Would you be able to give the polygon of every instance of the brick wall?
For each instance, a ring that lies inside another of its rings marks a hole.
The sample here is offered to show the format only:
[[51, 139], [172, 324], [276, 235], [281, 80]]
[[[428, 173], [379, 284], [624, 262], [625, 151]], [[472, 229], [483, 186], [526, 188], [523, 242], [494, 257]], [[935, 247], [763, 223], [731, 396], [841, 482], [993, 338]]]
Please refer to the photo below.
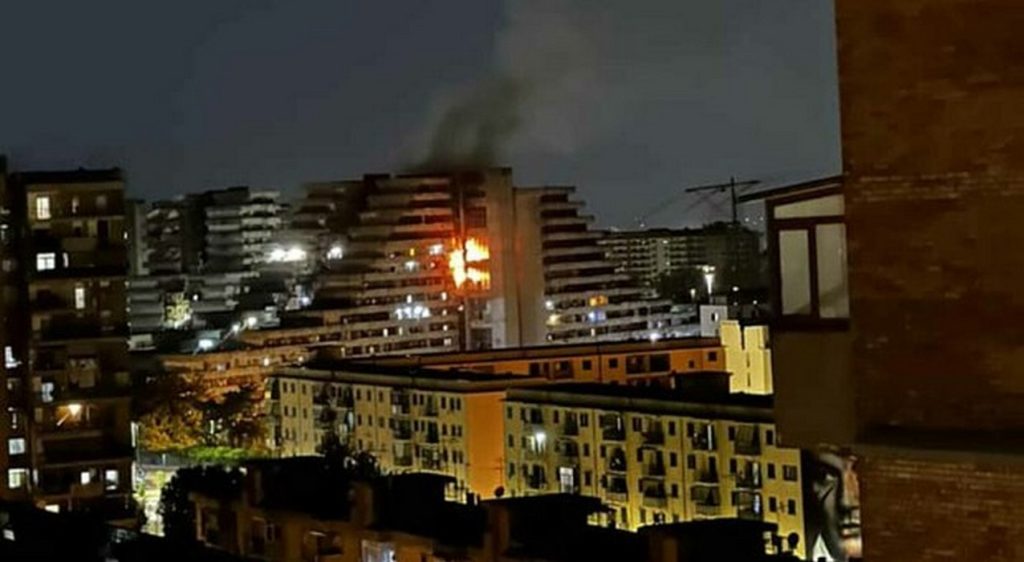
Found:
[[[857, 416], [862, 427], [1024, 431], [1024, 108], [1024, 6], [1020, 0], [836, 0], [838, 35], [843, 158], [846, 186], [853, 345], [851, 368], [857, 386]], [[1024, 465], [1003, 460], [980, 463], [972, 453], [960, 452], [961, 461], [928, 460], [907, 449], [866, 453], [860, 468], [866, 561], [1024, 560]]]
[[861, 479], [861, 502], [866, 562], [889, 560], [902, 562], [1007, 561], [1024, 559], [1024, 503], [1024, 465], [929, 461], [873, 455], [863, 461], [858, 468]]
[[1024, 10], [1018, 0], [837, 0], [844, 169], [849, 179], [846, 185], [852, 310], [856, 338], [853, 369], [861, 375], [860, 418], [869, 425], [981, 428], [1024, 427], [1024, 251], [1024, 212], [1024, 42], [1017, 36], [1024, 27]]

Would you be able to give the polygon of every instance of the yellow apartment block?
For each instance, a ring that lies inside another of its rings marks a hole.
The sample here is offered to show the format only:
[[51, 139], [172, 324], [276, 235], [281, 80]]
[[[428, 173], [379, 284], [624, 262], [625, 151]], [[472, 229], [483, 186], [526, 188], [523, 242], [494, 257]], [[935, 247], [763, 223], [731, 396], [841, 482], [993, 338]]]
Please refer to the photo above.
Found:
[[771, 352], [769, 346], [769, 328], [765, 326], [741, 326], [737, 320], [723, 320], [720, 325], [720, 335], [725, 357], [724, 369], [730, 373], [730, 391], [739, 393], [762, 394], [773, 394], [771, 361]]
[[372, 453], [387, 473], [428, 472], [451, 476], [456, 481], [449, 491], [452, 498], [464, 498], [468, 491], [489, 499], [503, 483], [504, 450], [500, 437], [502, 433], [502, 406], [507, 389], [547, 383], [539, 377], [505, 376], [458, 371], [411, 371], [407, 368], [349, 366], [335, 369], [283, 369], [271, 375], [267, 391], [268, 445], [281, 456], [315, 455], [326, 434], [331, 430], [346, 444], [355, 449]]
[[[657, 523], [682, 522], [707, 518], [743, 518], [778, 524], [780, 536], [798, 535], [803, 545], [804, 523], [799, 450], [778, 447], [770, 397], [727, 393], [725, 380], [716, 380], [711, 391], [692, 388], [684, 392], [663, 388], [561, 383], [540, 388], [511, 388], [505, 407], [506, 494], [521, 496], [565, 492], [598, 497], [615, 510], [608, 516], [617, 527], [631, 529]], [[726, 373], [704, 373], [709, 378], [727, 377]]]

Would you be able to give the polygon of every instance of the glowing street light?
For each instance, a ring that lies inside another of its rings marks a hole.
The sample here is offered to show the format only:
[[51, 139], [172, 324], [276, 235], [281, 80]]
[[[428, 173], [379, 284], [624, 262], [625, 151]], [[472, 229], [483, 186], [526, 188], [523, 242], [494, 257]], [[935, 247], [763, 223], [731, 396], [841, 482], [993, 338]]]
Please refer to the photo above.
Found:
[[706, 285], [707, 291], [709, 298], [710, 298], [713, 292], [713, 288], [715, 277], [715, 268], [712, 266], [703, 266], [703, 277]]

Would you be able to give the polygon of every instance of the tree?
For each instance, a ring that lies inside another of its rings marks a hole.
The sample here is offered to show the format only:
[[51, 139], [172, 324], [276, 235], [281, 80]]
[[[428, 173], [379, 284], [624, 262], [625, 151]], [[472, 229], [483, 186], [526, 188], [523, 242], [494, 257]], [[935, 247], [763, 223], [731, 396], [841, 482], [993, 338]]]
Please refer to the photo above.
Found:
[[327, 463], [330, 467], [348, 472], [354, 477], [364, 479], [372, 479], [378, 477], [382, 474], [378, 459], [371, 453], [367, 451], [355, 451], [348, 445], [342, 442], [340, 438], [334, 430], [328, 430], [325, 434], [321, 443], [318, 448], [318, 452], [325, 457]]
[[205, 419], [202, 413], [196, 406], [197, 399], [195, 386], [184, 377], [177, 375], [161, 375], [150, 379], [139, 393], [136, 403], [136, 416], [139, 421], [140, 429], [139, 439], [141, 447], [145, 450], [153, 452], [177, 452], [203, 444], [205, 435]]
[[[707, 299], [707, 287], [701, 270], [695, 267], [672, 271], [661, 276], [657, 281], [655, 287], [660, 297], [669, 299], [676, 303], [686, 303], [699, 302]], [[691, 293], [692, 288], [696, 291]]]

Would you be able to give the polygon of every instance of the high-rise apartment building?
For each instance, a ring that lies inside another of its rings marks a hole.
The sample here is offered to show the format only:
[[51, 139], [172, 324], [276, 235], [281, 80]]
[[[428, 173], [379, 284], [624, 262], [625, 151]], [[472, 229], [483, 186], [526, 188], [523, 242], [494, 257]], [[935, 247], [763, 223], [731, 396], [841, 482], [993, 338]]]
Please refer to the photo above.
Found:
[[[276, 192], [253, 191], [245, 186], [184, 196], [178, 199], [147, 204], [144, 219], [135, 221], [143, 263], [135, 268], [147, 274], [131, 278], [129, 300], [132, 333], [151, 335], [158, 348], [195, 350], [201, 340], [218, 341], [235, 325], [241, 323], [247, 328], [277, 325], [279, 310], [297, 306], [305, 293], [297, 278], [307, 271], [307, 252], [282, 236], [287, 213]], [[192, 336], [201, 329], [207, 331], [205, 335]]]
[[0, 419], [2, 482], [0, 498], [28, 500], [54, 511], [90, 511], [113, 521], [130, 521], [135, 517], [131, 495], [133, 448], [130, 425], [130, 389], [125, 302], [125, 282], [128, 269], [126, 248], [124, 186], [120, 170], [13, 173], [0, 170], [3, 222], [0, 228], [3, 245], [3, 332], [4, 368], [2, 372], [4, 417]]
[[698, 280], [704, 268], [711, 267], [718, 282], [712, 289], [714, 293], [728, 293], [734, 286], [744, 291], [755, 291], [767, 287], [759, 233], [741, 226], [728, 223], [714, 223], [701, 228], [685, 229], [654, 229], [631, 231], [610, 231], [598, 241], [610, 260], [620, 265], [618, 271], [627, 273], [646, 287], [654, 289], [665, 276], [687, 271], [693, 272]]
[[591, 219], [578, 213], [583, 204], [571, 197], [572, 188], [515, 188], [509, 168], [465, 172], [401, 176], [366, 176], [360, 183], [314, 184], [305, 200], [299, 203], [293, 225], [301, 224], [306, 237], [321, 240], [322, 267], [316, 276], [314, 305], [292, 316], [285, 329], [256, 337], [304, 341], [334, 348], [346, 357], [485, 349], [577, 341], [598, 341], [660, 337], [670, 331], [673, 320], [668, 303], [644, 298], [639, 287], [607, 261], [595, 242], [601, 235], [588, 227]]
[[[569, 492], [601, 498], [612, 510], [608, 516], [617, 526], [632, 529], [645, 525], [725, 517], [735, 517], [776, 523], [783, 537], [795, 532], [803, 545], [804, 521], [799, 450], [781, 447], [773, 421], [771, 397], [728, 393], [728, 382], [720, 379], [717, 392], [709, 393], [696, 386], [684, 390], [587, 384], [565, 384], [527, 389], [511, 389], [505, 404], [505, 445], [507, 490], [514, 496]], [[728, 378], [725, 373], [699, 373], [691, 377]]]

